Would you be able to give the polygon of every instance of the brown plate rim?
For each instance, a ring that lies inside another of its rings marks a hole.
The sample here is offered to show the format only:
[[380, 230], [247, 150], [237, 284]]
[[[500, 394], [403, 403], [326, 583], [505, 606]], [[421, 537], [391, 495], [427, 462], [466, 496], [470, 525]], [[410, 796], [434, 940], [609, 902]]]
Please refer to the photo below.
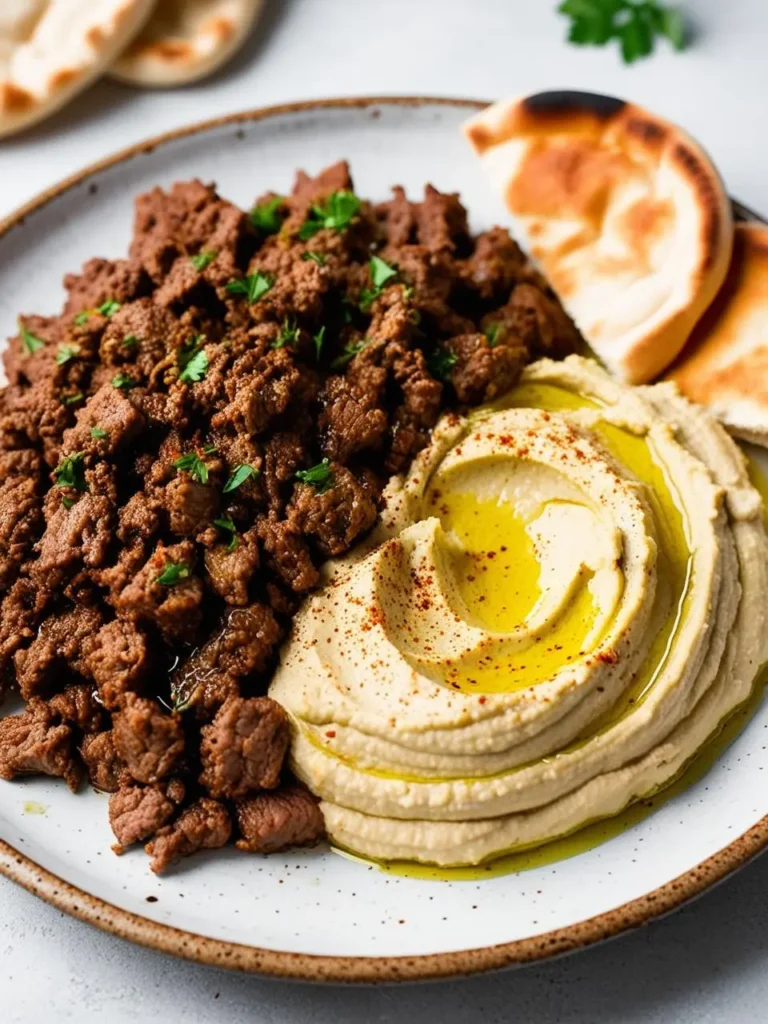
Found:
[[[451, 952], [414, 956], [365, 957], [331, 956], [278, 951], [202, 936], [155, 922], [97, 898], [58, 877], [0, 839], [0, 873], [58, 909], [107, 932], [146, 947], [211, 966], [278, 977], [321, 982], [394, 982], [446, 978], [525, 964], [578, 950], [632, 929], [672, 911], [742, 867], [768, 846], [768, 815], [733, 842], [688, 871], [651, 892], [595, 917], [537, 936], [489, 946]], [[24, 218], [97, 173], [154, 150], [157, 146], [224, 126], [266, 119], [275, 116], [333, 108], [436, 105], [480, 109], [489, 101], [461, 98], [418, 96], [375, 96], [322, 99], [268, 106], [193, 123], [126, 148], [88, 166], [46, 190], [0, 221], [0, 239], [24, 222]], [[753, 213], [734, 204], [742, 217]]]

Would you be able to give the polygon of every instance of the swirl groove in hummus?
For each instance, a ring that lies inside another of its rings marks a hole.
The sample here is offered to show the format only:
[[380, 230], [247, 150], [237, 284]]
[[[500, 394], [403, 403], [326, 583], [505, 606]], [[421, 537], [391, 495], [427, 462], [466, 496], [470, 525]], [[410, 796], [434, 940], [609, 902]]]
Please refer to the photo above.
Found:
[[749, 696], [765, 653], [768, 553], [760, 497], [750, 485], [742, 453], [708, 414], [681, 398], [671, 384], [633, 390], [612, 380], [593, 361], [572, 357], [563, 363], [539, 362], [526, 369], [521, 383], [503, 402], [466, 418], [446, 417], [406, 478], [390, 483], [381, 525], [362, 556], [326, 566], [327, 583], [300, 612], [270, 692], [290, 712], [294, 725], [293, 770], [320, 798], [329, 834], [337, 843], [372, 858], [473, 865], [519, 847], [542, 843], [619, 810], [671, 780], [733, 710]]

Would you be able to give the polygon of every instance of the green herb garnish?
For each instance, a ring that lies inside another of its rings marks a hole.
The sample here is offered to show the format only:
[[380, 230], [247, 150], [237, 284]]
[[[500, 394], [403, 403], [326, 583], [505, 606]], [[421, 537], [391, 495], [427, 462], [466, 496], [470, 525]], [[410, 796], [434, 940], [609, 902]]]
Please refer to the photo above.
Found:
[[324, 228], [331, 229], [339, 233], [348, 226], [352, 219], [360, 212], [361, 202], [358, 197], [348, 190], [340, 190], [331, 194], [324, 202], [313, 204], [304, 222], [299, 229], [298, 234], [299, 238], [305, 241], [311, 238], [320, 230]]
[[503, 329], [503, 324], [498, 322], [487, 325], [483, 332], [491, 347], [495, 347], [499, 340], [499, 336]]
[[186, 579], [191, 575], [191, 569], [186, 563], [179, 563], [167, 562], [164, 567], [161, 573], [155, 578], [155, 582], [164, 586], [173, 586]]
[[217, 454], [218, 450], [217, 445], [212, 444], [204, 447], [203, 452], [204, 455], [212, 455]]
[[307, 250], [302, 255], [301, 259], [304, 261], [310, 260], [314, 262], [319, 266], [325, 266], [327, 262], [327, 256], [323, 253]]
[[241, 464], [236, 466], [223, 488], [223, 493], [228, 493], [237, 489], [247, 480], [258, 475], [258, 471], [252, 466], [248, 464]]
[[335, 370], [343, 368], [364, 348], [367, 343], [367, 338], [361, 341], [347, 344], [344, 348], [342, 353], [331, 362], [331, 368]]
[[324, 343], [326, 331], [326, 326], [323, 324], [313, 337], [313, 341], [315, 349], [317, 363], [318, 361], [319, 363]]
[[180, 457], [173, 462], [174, 468], [187, 472], [194, 479], [203, 484], [207, 484], [209, 475], [207, 465], [195, 452], [191, 452]]
[[77, 314], [74, 318], [74, 325], [81, 326], [87, 323], [91, 311], [87, 310], [83, 310]]
[[201, 272], [207, 268], [216, 258], [218, 252], [212, 251], [202, 251], [197, 254], [189, 258], [193, 267], [196, 271]]
[[196, 383], [201, 381], [205, 376], [209, 367], [209, 360], [208, 356], [204, 350], [199, 350], [189, 358], [179, 376], [180, 381], [186, 383]]
[[448, 380], [452, 369], [457, 364], [457, 357], [455, 353], [442, 348], [436, 348], [428, 357], [427, 362], [428, 368], [433, 377], [444, 382]]
[[66, 510], [70, 510], [75, 504], [75, 500], [69, 497], [65, 496], [62, 499], [62, 504]]
[[75, 344], [76, 345], [59, 344], [56, 357], [56, 363], [59, 365], [63, 365], [75, 358], [76, 358], [80, 351], [80, 346]]
[[385, 284], [397, 276], [397, 269], [389, 265], [378, 256], [372, 256], [369, 262], [369, 273], [373, 287], [361, 289], [359, 304], [361, 311], [366, 312], [370, 309], [371, 304], [381, 293]]
[[108, 432], [99, 427], [93, 427], [90, 432], [91, 438], [98, 440], [106, 438], [108, 436]]
[[279, 210], [285, 199], [281, 196], [275, 196], [264, 201], [251, 209], [249, 215], [252, 225], [267, 235], [277, 233], [280, 229], [287, 214]]
[[139, 343], [139, 338], [134, 334], [129, 334], [123, 338], [121, 343], [121, 347], [128, 349], [133, 349], [137, 347]]
[[253, 304], [263, 297], [272, 287], [274, 283], [274, 276], [257, 272], [247, 276], [243, 279], [236, 279], [229, 282], [226, 286], [227, 292], [234, 295], [246, 295], [249, 304]]
[[272, 343], [271, 347], [277, 349], [294, 345], [299, 339], [300, 330], [295, 320], [290, 320], [286, 318], [283, 323], [277, 338]]
[[333, 486], [334, 482], [333, 472], [330, 468], [328, 458], [324, 458], [322, 462], [306, 470], [297, 470], [294, 476], [303, 483], [313, 486], [319, 495], [323, 493]]
[[70, 406], [78, 403], [83, 400], [85, 396], [82, 392], [76, 392], [74, 393], [60, 396], [61, 403], [66, 406]]
[[110, 382], [115, 389], [126, 391], [138, 386], [138, 382], [134, 380], [131, 376], [122, 372], [115, 374]]
[[18, 326], [23, 346], [28, 355], [33, 355], [45, 346], [45, 342], [26, 328], [19, 319]]
[[115, 300], [108, 300], [97, 307], [96, 312], [108, 318], [122, 308], [122, 303]]
[[84, 468], [85, 452], [76, 452], [62, 459], [53, 472], [56, 487], [72, 487], [80, 493], [89, 490], [84, 475]]
[[619, 40], [623, 61], [631, 63], [652, 53], [657, 37], [666, 37], [677, 51], [684, 49], [686, 43], [685, 22], [680, 10], [659, 3], [655, 0], [563, 0], [558, 9], [560, 13], [571, 19], [568, 40], [574, 44], [602, 46], [614, 39]]
[[232, 519], [228, 518], [222, 518], [214, 519], [214, 525], [231, 536], [226, 551], [231, 552], [238, 548], [239, 542], [236, 532], [236, 526]]

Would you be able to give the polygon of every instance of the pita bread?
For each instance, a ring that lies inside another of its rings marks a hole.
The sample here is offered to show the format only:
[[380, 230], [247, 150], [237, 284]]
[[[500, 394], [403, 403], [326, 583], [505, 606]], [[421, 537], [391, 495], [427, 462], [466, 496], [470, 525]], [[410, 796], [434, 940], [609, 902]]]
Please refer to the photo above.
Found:
[[207, 76], [228, 61], [248, 36], [262, 5], [262, 0], [158, 0], [155, 13], [141, 34], [113, 66], [110, 73], [119, 80], [142, 86], [174, 86], [188, 83]]
[[503, 195], [521, 242], [537, 262], [593, 350], [619, 378], [634, 384], [652, 380], [675, 358], [699, 318], [715, 296], [727, 272], [732, 245], [733, 227], [730, 203], [717, 170], [702, 149], [680, 129], [638, 107], [613, 98], [578, 92], [551, 92], [497, 103], [474, 116], [465, 126], [465, 135]]
[[736, 225], [732, 260], [726, 280], [714, 302], [696, 327], [683, 351], [666, 375], [677, 383], [687, 397], [709, 407], [734, 435], [760, 444], [768, 445], [768, 226], [753, 222]]
[[91, 83], [114, 59], [142, 27], [154, 5], [154, 0], [0, 0], [0, 136], [8, 135], [41, 120], [62, 106]]

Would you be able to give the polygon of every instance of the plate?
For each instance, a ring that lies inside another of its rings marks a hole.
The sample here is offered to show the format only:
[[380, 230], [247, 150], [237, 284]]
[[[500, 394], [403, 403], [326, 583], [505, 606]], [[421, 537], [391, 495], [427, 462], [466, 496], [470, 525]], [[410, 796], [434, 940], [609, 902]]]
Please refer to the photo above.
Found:
[[[394, 980], [447, 976], [531, 961], [579, 948], [647, 921], [693, 897], [743, 864], [768, 843], [768, 742], [768, 707], [761, 703], [749, 724], [701, 779], [634, 826], [580, 855], [513, 874], [477, 880], [436, 881], [384, 873], [321, 848], [259, 858], [230, 849], [199, 855], [162, 879], [154, 877], [140, 848], [118, 859], [111, 853], [106, 796], [88, 790], [75, 797], [60, 783], [37, 778], [0, 786], [0, 871], [66, 912], [140, 943], [206, 963], [269, 974], [321, 980]], [[241, 114], [171, 133], [105, 160], [50, 190], [0, 225], [0, 338], [12, 334], [18, 311], [56, 312], [62, 299], [61, 276], [94, 255], [123, 256], [130, 237], [132, 196], [152, 186], [194, 176], [217, 182], [222, 194], [245, 206], [268, 188], [286, 188], [297, 166], [313, 172], [343, 156], [349, 159], [361, 195], [385, 199], [392, 184], [401, 183], [415, 195], [428, 180], [442, 190], [462, 192], [475, 231], [504, 220], [504, 212], [459, 134], [459, 125], [478, 104], [467, 100], [389, 98], [300, 103]]]

